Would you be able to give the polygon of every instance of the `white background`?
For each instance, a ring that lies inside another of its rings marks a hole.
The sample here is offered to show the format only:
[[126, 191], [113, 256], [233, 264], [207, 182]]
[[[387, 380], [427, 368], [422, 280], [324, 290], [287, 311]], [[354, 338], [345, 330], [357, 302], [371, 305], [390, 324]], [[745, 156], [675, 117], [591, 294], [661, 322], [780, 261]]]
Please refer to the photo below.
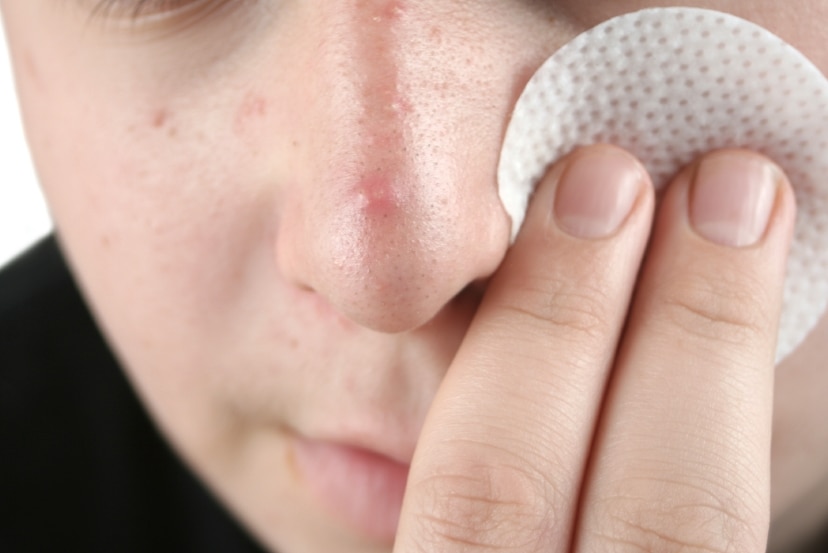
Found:
[[27, 246], [51, 230], [51, 224], [48, 213], [36, 182], [29, 155], [25, 142], [19, 116], [3, 30], [0, 23], [0, 267]]

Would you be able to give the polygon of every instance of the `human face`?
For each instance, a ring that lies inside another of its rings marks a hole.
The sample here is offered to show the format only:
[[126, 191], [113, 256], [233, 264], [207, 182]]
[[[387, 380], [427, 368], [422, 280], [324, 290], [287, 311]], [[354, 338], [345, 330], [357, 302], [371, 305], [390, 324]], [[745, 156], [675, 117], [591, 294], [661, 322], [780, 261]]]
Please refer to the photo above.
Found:
[[[137, 2], [118, 0], [97, 11], [98, 0], [0, 0], [8, 31], [31, 148], [62, 243], [94, 311], [140, 394], [170, 440], [224, 502], [266, 545], [284, 552], [389, 550], [403, 483], [424, 416], [473, 314], [487, 277], [496, 270], [508, 246], [509, 222], [496, 196], [495, 171], [504, 128], [521, 88], [544, 59], [579, 32], [610, 17], [645, 7], [687, 5], [719, 9], [753, 20], [791, 42], [828, 74], [828, 48], [823, 47], [828, 5], [820, 0], [715, 0], [688, 2], [633, 0], [552, 1], [502, 0], [363, 0], [146, 2], [140, 18], [128, 20]], [[828, 477], [828, 409], [820, 393], [828, 384], [824, 363], [828, 323], [824, 319], [808, 341], [778, 369], [773, 468], [773, 515], [779, 540], [799, 530], [788, 522], [828, 510], [812, 504], [813, 493]]]

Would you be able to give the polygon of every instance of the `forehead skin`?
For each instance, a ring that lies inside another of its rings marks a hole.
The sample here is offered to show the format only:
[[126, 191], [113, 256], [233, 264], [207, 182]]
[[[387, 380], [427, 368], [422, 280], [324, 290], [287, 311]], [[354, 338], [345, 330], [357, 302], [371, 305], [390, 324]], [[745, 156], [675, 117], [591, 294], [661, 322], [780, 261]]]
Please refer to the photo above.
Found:
[[[452, 309], [439, 311], [467, 282], [490, 275], [505, 252], [509, 227], [492, 184], [502, 133], [511, 108], [530, 75], [549, 55], [579, 32], [622, 13], [658, 6], [695, 6], [730, 12], [767, 28], [798, 48], [828, 75], [828, 3], [823, 0], [719, 0], [667, 2], [652, 0], [343, 0], [199, 2], [219, 7], [200, 19], [135, 26], [88, 16], [98, 0], [0, 0], [15, 66], [27, 130], [40, 178], [69, 258], [98, 317], [144, 399], [170, 439], [217, 492], [264, 541], [287, 552], [336, 550], [345, 538], [330, 529], [298, 489], [283, 461], [282, 429], [383, 435], [389, 451], [412, 449], [421, 420], [469, 321], [469, 310], [452, 299]], [[777, 371], [774, 447], [774, 517], [801, 520], [796, 510], [825, 479], [828, 465], [827, 390], [828, 323], [824, 317], [817, 331]], [[394, 19], [394, 5], [408, 8], [392, 31], [367, 31], [376, 17]], [[391, 167], [404, 186], [389, 191], [376, 167]], [[413, 233], [425, 239], [405, 244], [409, 257], [393, 256]], [[327, 303], [306, 291], [330, 289]], [[425, 293], [444, 285], [447, 295]]]

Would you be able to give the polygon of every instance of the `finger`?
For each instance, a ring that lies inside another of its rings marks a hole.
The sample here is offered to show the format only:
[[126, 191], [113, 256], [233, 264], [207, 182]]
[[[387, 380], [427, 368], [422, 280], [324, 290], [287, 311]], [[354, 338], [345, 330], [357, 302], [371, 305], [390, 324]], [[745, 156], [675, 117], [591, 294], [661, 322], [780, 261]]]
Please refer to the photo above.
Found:
[[537, 191], [521, 234], [490, 285], [475, 319], [429, 411], [412, 464], [395, 548], [396, 552], [554, 551], [568, 548], [581, 474], [594, 428], [595, 417], [651, 224], [653, 197], [645, 171], [629, 154], [613, 147], [601, 146], [579, 151], [552, 170]]
[[757, 154], [744, 151], [722, 151], [710, 155], [678, 177], [665, 196], [621, 346], [597, 438], [583, 502], [576, 551], [765, 552], [769, 516], [769, 470], [774, 356], [785, 264], [795, 213], [791, 188], [777, 168]]

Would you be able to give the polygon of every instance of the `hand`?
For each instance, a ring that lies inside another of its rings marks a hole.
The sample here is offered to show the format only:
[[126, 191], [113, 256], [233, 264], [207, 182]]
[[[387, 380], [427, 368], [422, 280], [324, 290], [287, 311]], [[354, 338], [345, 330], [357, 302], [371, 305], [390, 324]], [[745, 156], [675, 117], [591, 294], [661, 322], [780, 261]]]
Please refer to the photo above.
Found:
[[[654, 195], [644, 169], [627, 153], [608, 145], [579, 149], [552, 169], [536, 192], [520, 236], [489, 287], [478, 312], [429, 412], [413, 461], [394, 552], [398, 553], [453, 552], [764, 552], [769, 522], [769, 473], [774, 354], [786, 258], [795, 212], [792, 190], [782, 173], [759, 155], [744, 151], [714, 152], [681, 173], [668, 188], [653, 226]], [[652, 240], [643, 259], [652, 226]]]

